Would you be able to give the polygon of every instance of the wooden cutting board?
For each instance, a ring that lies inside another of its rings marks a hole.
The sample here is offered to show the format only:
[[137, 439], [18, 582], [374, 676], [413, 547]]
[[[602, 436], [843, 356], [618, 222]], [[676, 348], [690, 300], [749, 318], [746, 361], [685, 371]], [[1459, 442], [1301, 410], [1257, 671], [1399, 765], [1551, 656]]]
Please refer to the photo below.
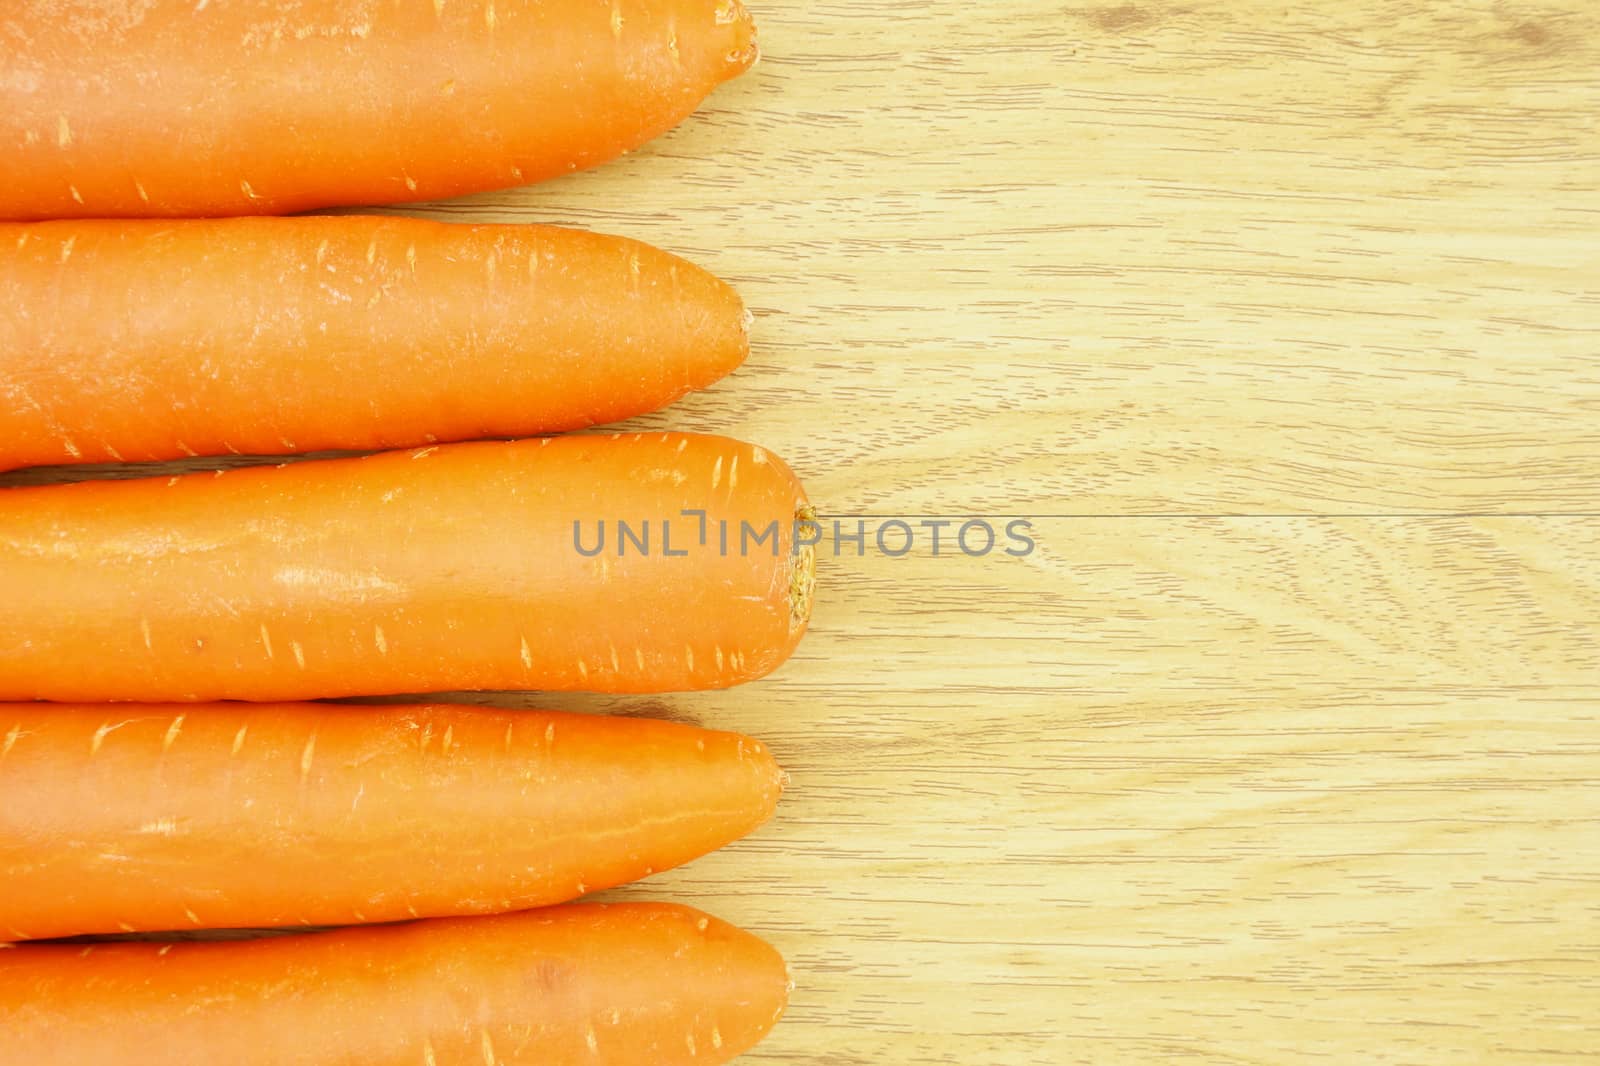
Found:
[[[757, 315], [752, 362], [724, 384], [640, 425], [724, 432], [765, 444], [797, 466], [829, 523], [867, 534], [868, 551], [824, 543], [815, 627], [796, 658], [768, 681], [736, 691], [658, 699], [497, 699], [500, 703], [673, 716], [765, 738], [794, 774], [778, 819], [748, 842], [620, 895], [680, 898], [765, 934], [790, 956], [797, 984], [791, 1014], [749, 1061], [798, 1064], [1553, 1063], [1600, 1056], [1600, 250], [1600, 9], [1585, 0], [1104, 3], [758, 1], [766, 59], [681, 129], [622, 162], [548, 185], [415, 211], [448, 220], [540, 220], [626, 233], [687, 255], [739, 284]], [[1036, 550], [1021, 558], [932, 550], [924, 520], [1028, 521]], [[876, 532], [898, 518], [918, 535], [904, 557], [877, 551]]]

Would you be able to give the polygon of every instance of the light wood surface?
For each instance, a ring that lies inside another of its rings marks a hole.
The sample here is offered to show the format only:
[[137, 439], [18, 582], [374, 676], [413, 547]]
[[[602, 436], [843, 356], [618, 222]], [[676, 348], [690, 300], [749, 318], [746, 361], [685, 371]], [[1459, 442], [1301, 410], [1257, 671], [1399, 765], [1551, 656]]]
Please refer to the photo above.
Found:
[[1027, 559], [823, 554], [815, 628], [794, 660], [768, 681], [731, 692], [642, 699], [495, 697], [496, 702], [678, 717], [755, 734], [772, 743], [795, 780], [776, 821], [748, 842], [619, 894], [682, 898], [765, 934], [790, 956], [798, 985], [791, 1014], [749, 1062], [993, 1066], [1129, 1063], [1556, 1063], [1600, 1059], [1600, 51], [1600, 7], [1578, 0], [1280, 4], [1249, 0], [1108, 4], [758, 1], [766, 59], [683, 128], [620, 163], [541, 187], [421, 209], [439, 219], [554, 221], [626, 233], [686, 254], [738, 283], [758, 315], [752, 363], [724, 385], [640, 424], [726, 432], [766, 444], [796, 465], [825, 515], [872, 524], [897, 516], [1031, 516], [1038, 550]]

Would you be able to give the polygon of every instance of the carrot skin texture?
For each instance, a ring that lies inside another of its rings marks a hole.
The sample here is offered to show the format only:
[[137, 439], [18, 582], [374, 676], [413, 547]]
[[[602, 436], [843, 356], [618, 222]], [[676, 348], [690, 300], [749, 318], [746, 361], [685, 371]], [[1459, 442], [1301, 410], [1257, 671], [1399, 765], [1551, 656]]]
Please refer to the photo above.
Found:
[[169, 460], [185, 456], [379, 449], [485, 437], [519, 437], [582, 428], [655, 410], [719, 379], [743, 362], [748, 350], [746, 312], [733, 288], [676, 256], [624, 238], [532, 225], [455, 225], [403, 218], [350, 217], [0, 224], [0, 468], [62, 463]]
[[789, 991], [787, 972], [779, 954], [758, 938], [689, 908], [663, 904], [578, 905], [489, 917], [448, 919], [244, 941], [17, 946], [0, 952], [0, 1062], [45, 1066], [154, 1066], [214, 1062], [238, 1066], [310, 1066], [359, 1062], [367, 1066], [700, 1066], [725, 1062], [760, 1041], [781, 1013]]
[[75, 705], [0, 704], [0, 940], [184, 929], [348, 924], [519, 910], [559, 903], [679, 865], [743, 836], [770, 818], [781, 790], [781, 770], [762, 744], [746, 737], [658, 721], [457, 706], [203, 705]]
[[[0, 497], [0, 700], [200, 702], [222, 699], [265, 701], [482, 689], [654, 692], [720, 688], [761, 677], [787, 658], [807, 626], [813, 558], [796, 547], [795, 516], [807, 509], [803, 490], [786, 465], [762, 449], [721, 437], [651, 432], [467, 443], [361, 457], [162, 478], [9, 489]], [[620, 537], [623, 521], [637, 534], [650, 522], [650, 551]], [[702, 520], [683, 516], [685, 509], [704, 511], [705, 543], [697, 539]], [[588, 556], [603, 524], [606, 550]]]
[[189, 217], [286, 214], [318, 207], [420, 201], [525, 184], [601, 163], [648, 141], [686, 118], [717, 85], [745, 71], [757, 58], [754, 24], [738, 0], [343, 0], [217, 0], [12, 0], [0, 38], [0, 218]]

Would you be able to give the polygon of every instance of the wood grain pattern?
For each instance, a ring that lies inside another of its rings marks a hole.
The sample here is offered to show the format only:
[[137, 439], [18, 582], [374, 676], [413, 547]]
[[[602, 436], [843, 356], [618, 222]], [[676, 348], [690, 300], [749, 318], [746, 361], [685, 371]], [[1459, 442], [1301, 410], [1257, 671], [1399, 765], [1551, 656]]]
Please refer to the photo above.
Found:
[[[1295, 8], [1253, 0], [1129, 3], [763, 3], [764, 63], [679, 131], [621, 163], [537, 188], [418, 209], [433, 218], [555, 221], [626, 233], [688, 255], [739, 284], [758, 315], [752, 364], [720, 387], [640, 424], [732, 432], [790, 458], [825, 513], [846, 521], [1030, 515], [1039, 550], [1027, 559], [824, 554], [815, 628], [793, 661], [767, 682], [728, 692], [639, 700], [475, 695], [472, 700], [683, 718], [761, 735], [795, 775], [777, 820], [754, 839], [619, 895], [680, 898], [766, 934], [790, 956], [799, 982], [791, 1015], [748, 1061], [793, 1064], [1544, 1063], [1600, 1059], [1600, 365], [1600, 9], [1578, 0], [1352, 1]], [[34, 470], [2, 483], [42, 483], [65, 475]]]

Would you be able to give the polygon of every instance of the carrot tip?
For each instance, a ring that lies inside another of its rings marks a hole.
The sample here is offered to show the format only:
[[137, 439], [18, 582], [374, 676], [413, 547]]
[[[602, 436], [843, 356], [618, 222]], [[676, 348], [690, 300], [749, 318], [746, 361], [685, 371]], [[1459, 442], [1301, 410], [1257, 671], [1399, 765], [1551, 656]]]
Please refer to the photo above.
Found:
[[715, 13], [715, 25], [733, 27], [734, 47], [726, 53], [725, 59], [729, 67], [728, 76], [732, 77], [749, 69], [759, 61], [760, 53], [757, 29], [751, 15], [740, 0], [723, 0], [717, 7]]

